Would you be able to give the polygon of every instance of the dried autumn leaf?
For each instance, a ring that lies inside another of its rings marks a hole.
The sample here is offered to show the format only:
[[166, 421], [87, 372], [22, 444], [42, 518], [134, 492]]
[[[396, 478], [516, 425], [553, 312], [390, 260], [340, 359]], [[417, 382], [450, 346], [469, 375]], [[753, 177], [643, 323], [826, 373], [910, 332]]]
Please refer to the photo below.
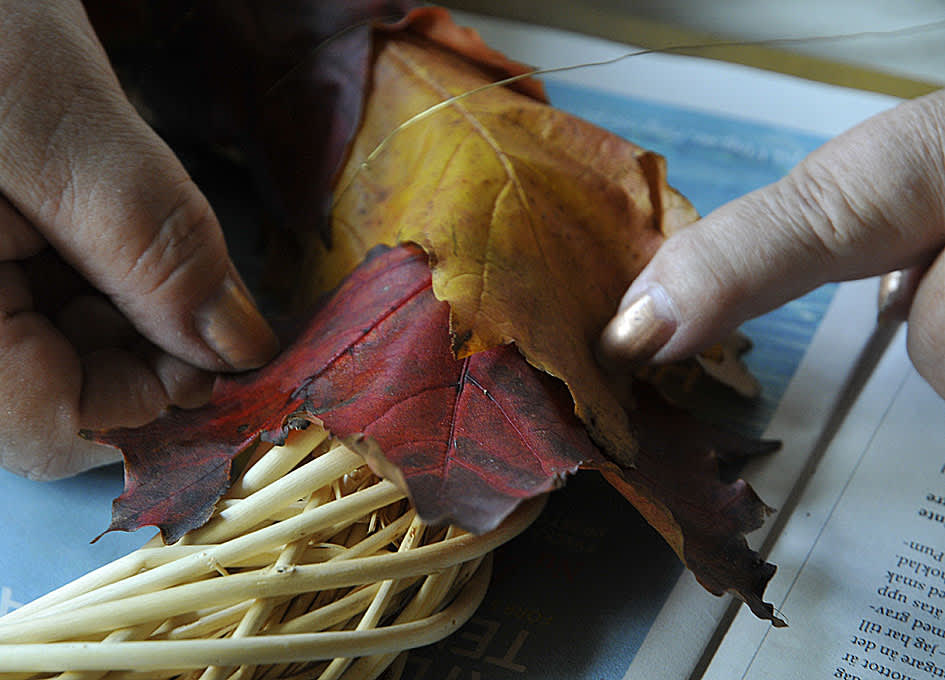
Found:
[[120, 448], [125, 456], [126, 490], [114, 503], [111, 529], [129, 530], [155, 524], [169, 543], [205, 522], [228, 483], [231, 459], [259, 438], [282, 442], [289, 431], [317, 418], [337, 436], [346, 438], [390, 478], [404, 485], [421, 515], [430, 522], [453, 522], [480, 533], [496, 526], [521, 500], [551, 490], [583, 462], [603, 460], [573, 416], [568, 398], [561, 399], [562, 385], [528, 366], [511, 346], [456, 360], [450, 351], [447, 304], [434, 299], [426, 257], [417, 249], [401, 248], [369, 258], [318, 310], [298, 340], [267, 367], [253, 373], [219, 377], [211, 403], [199, 409], [170, 411], [149, 425], [86, 434], [94, 440]]
[[258, 439], [282, 442], [289, 432], [317, 418], [366, 457], [376, 469], [405, 488], [422, 517], [429, 522], [456, 523], [481, 533], [494, 527], [524, 499], [547, 492], [580, 467], [601, 471], [657, 528], [706, 587], [717, 594], [732, 590], [760, 616], [773, 619], [771, 607], [762, 602], [763, 591], [774, 570], [747, 547], [743, 533], [758, 527], [768, 509], [741, 480], [730, 484], [719, 481], [716, 467], [719, 456], [758, 453], [771, 445], [720, 433], [668, 405], [657, 394], [645, 394], [632, 418], [642, 446], [636, 468], [622, 468], [601, 455], [572, 411], [572, 403], [562, 383], [530, 367], [512, 346], [503, 346], [456, 361], [449, 347], [447, 305], [434, 299], [427, 260], [417, 248], [402, 248], [374, 254], [319, 308], [298, 340], [268, 367], [246, 375], [220, 377], [211, 403], [195, 410], [172, 410], [147, 426], [88, 434], [97, 440], [120, 448], [125, 456], [126, 490], [114, 503], [112, 529], [130, 530], [154, 524], [169, 543], [204, 523], [227, 485], [231, 459]]
[[608, 461], [596, 468], [627, 498], [662, 535], [703, 586], [713, 593], [735, 592], [759, 617], [772, 620], [776, 626], [786, 625], [774, 613], [771, 605], [763, 601], [764, 589], [776, 570], [748, 546], [744, 535], [760, 527], [771, 510], [742, 478], [729, 483], [719, 480], [719, 462], [732, 463], [746, 457], [770, 452], [779, 448], [776, 442], [753, 440], [713, 428], [661, 399], [652, 388], [638, 385], [639, 406], [630, 414], [634, 429], [640, 441], [640, 450], [633, 468], [622, 467]]
[[313, 272], [309, 297], [334, 284], [376, 243], [418, 242], [431, 256], [436, 297], [450, 302], [454, 350], [460, 357], [514, 341], [531, 364], [565, 381], [574, 398], [579, 416], [611, 458], [629, 465], [637, 448], [622, 407], [592, 353], [594, 341], [623, 292], [662, 241], [667, 222], [694, 218], [691, 207], [666, 185], [662, 159], [630, 143], [533, 98], [499, 87], [457, 100], [414, 125], [399, 128], [401, 123], [441, 102], [483, 86], [491, 80], [476, 65], [415, 36], [400, 34], [379, 40], [372, 89], [362, 125], [337, 188], [331, 250], [312, 239], [306, 270]]
[[[487, 47], [475, 33], [456, 26], [442, 8], [419, 8], [392, 26], [382, 23], [410, 5], [406, 0], [272, 4], [255, 0], [204, 0], [177, 20], [157, 24], [175, 26], [149, 38], [165, 48], [150, 56], [143, 87], [164, 125], [219, 142], [237, 140], [292, 229], [309, 234], [308, 280], [290, 282], [290, 287], [309, 287], [300, 294], [302, 308], [339, 283], [375, 244], [420, 243], [434, 262], [434, 291], [451, 305], [454, 348], [459, 356], [514, 341], [532, 364], [565, 381], [574, 397], [578, 414], [611, 457], [629, 464], [636, 448], [621, 407], [591, 353], [593, 341], [614, 310], [618, 298], [667, 233], [696, 217], [689, 203], [666, 184], [664, 159], [546, 104], [540, 86], [531, 79], [466, 97], [413, 126], [397, 129], [402, 122], [442, 100], [528, 70]], [[331, 238], [324, 239], [322, 218], [328, 201], [326, 188], [344, 154], [340, 150], [356, 128], [358, 132], [338, 184]], [[283, 242], [273, 256], [283, 272], [296, 247]], [[391, 132], [390, 143], [361, 171], [361, 164]], [[334, 244], [327, 256], [322, 242]], [[96, 0], [107, 9], [113, 0]]]
[[[735, 591], [763, 618], [774, 618], [761, 596], [775, 569], [749, 549], [743, 533], [759, 527], [768, 509], [742, 480], [730, 485], [719, 482], [715, 455], [722, 436], [665, 405], [654, 393], [638, 394], [630, 411], [635, 427], [626, 421], [625, 405], [590, 353], [594, 338], [621, 294], [666, 235], [697, 217], [689, 204], [667, 185], [663, 159], [533, 99], [498, 88], [467, 96], [490, 81], [477, 68], [429, 44], [401, 34], [382, 43], [375, 66], [374, 83], [362, 127], [336, 191], [332, 246], [327, 252], [319, 242], [311, 242], [312, 296], [360, 260], [364, 247], [379, 242], [418, 242], [430, 253], [437, 296], [450, 302], [454, 352], [463, 357], [514, 341], [533, 365], [566, 380], [580, 416], [615, 464], [601, 466], [609, 480], [642, 511], [711, 592]], [[415, 125], [400, 126], [451, 97], [464, 96]], [[735, 450], [752, 449], [755, 442], [728, 440]]]

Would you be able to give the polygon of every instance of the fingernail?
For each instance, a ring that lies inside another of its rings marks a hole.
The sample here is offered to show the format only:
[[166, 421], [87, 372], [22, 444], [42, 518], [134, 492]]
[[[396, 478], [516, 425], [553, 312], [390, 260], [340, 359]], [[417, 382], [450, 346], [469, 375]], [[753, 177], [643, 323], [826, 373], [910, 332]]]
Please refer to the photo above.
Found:
[[907, 320], [912, 301], [917, 290], [922, 275], [925, 271], [925, 267], [915, 267], [908, 269], [890, 272], [881, 277], [877, 303], [878, 310], [877, 319], [878, 323], [902, 321]]
[[205, 302], [195, 315], [196, 328], [204, 342], [230, 367], [238, 371], [261, 367], [278, 352], [278, 340], [246, 291], [232, 276], [228, 275], [216, 294]]
[[603, 355], [609, 362], [626, 366], [637, 366], [649, 360], [669, 341], [676, 329], [677, 325], [671, 302], [662, 286], [651, 286], [646, 289], [633, 301], [618, 312], [605, 328], [601, 337], [600, 347]]

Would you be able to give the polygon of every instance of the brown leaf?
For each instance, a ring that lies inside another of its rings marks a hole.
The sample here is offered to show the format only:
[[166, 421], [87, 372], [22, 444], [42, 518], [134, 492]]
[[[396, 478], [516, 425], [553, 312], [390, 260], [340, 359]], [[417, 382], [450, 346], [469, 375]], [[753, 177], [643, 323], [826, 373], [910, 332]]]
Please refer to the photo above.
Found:
[[640, 450], [634, 468], [623, 468], [608, 461], [597, 468], [644, 516], [663, 536], [704, 587], [716, 595], [734, 591], [760, 618], [771, 619], [778, 627], [786, 624], [774, 615], [773, 606], [763, 601], [763, 591], [776, 569], [748, 547], [745, 534], [759, 528], [772, 510], [761, 501], [749, 485], [742, 478], [728, 484], [719, 479], [719, 462], [733, 463], [747, 456], [768, 453], [780, 447], [776, 442], [754, 440], [720, 431], [697, 420], [685, 412], [666, 403], [649, 387], [638, 385], [638, 407], [631, 414], [634, 430], [640, 441]]

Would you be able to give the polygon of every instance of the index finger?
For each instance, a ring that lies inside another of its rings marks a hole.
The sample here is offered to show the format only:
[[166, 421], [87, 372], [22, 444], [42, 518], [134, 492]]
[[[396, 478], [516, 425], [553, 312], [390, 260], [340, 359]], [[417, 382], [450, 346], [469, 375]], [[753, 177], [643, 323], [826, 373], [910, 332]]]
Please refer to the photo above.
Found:
[[612, 359], [629, 362], [677, 360], [721, 338], [745, 320], [768, 311], [828, 281], [861, 278], [928, 262], [945, 244], [945, 92], [939, 92], [877, 116], [823, 146], [780, 181], [727, 204], [667, 240], [625, 294], [617, 314], [604, 331], [601, 348]]

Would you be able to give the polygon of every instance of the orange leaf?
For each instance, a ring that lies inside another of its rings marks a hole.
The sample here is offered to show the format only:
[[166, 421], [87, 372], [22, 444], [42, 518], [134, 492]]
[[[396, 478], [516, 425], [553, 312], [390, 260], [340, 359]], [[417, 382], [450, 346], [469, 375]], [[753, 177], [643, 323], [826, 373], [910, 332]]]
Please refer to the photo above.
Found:
[[417, 242], [430, 254], [436, 296], [450, 303], [454, 352], [460, 357], [514, 341], [530, 363], [565, 381], [575, 399], [576, 411], [595, 439], [613, 459], [629, 465], [637, 448], [624, 411], [593, 356], [594, 339], [613, 312], [622, 293], [662, 241], [663, 231], [696, 217], [686, 201], [666, 185], [663, 159], [614, 135], [537, 100], [505, 88], [492, 88], [454, 101], [415, 124], [400, 124], [437, 104], [492, 82], [479, 66], [416, 36], [400, 34], [379, 39], [373, 81], [362, 126], [336, 188], [331, 252], [312, 240], [306, 270], [314, 273], [307, 299], [334, 285], [377, 243]]

